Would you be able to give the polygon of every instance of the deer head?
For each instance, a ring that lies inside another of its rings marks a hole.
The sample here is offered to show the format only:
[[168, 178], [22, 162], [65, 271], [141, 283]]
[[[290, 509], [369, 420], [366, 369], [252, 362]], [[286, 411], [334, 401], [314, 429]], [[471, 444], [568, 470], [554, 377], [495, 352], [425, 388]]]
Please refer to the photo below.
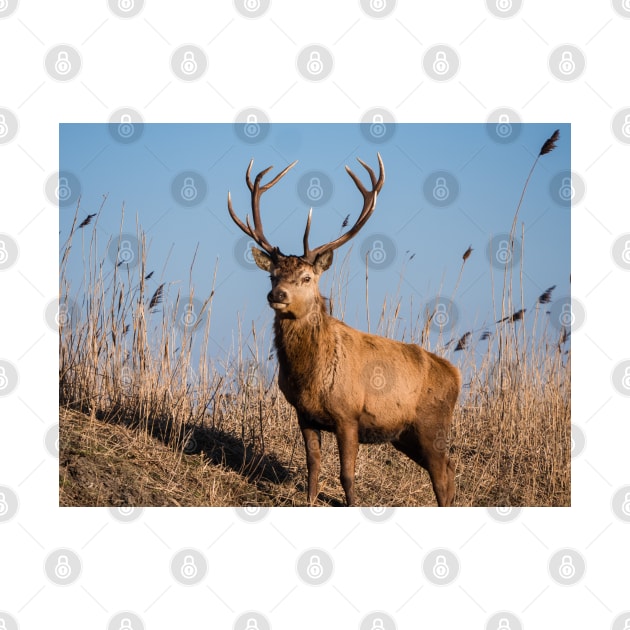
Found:
[[331, 266], [334, 250], [346, 243], [362, 229], [374, 210], [378, 194], [384, 184], [384, 167], [380, 154], [377, 154], [379, 166], [379, 175], [378, 180], [372, 169], [359, 158], [358, 162], [368, 171], [372, 187], [369, 191], [347, 165], [346, 170], [363, 196], [364, 203], [359, 217], [350, 229], [335, 240], [311, 249], [308, 242], [312, 215], [312, 208], [309, 212], [303, 239], [304, 253], [300, 256], [283, 254], [278, 247], [271, 245], [265, 237], [260, 216], [260, 196], [280, 180], [297, 162], [296, 160], [265, 185], [261, 185], [262, 178], [273, 167], [269, 167], [258, 174], [252, 183], [250, 175], [253, 164], [251, 159], [246, 174], [246, 181], [251, 194], [251, 204], [254, 225], [252, 229], [248, 215], [244, 224], [233, 211], [231, 197], [228, 192], [228, 209], [231, 217], [238, 227], [258, 244], [260, 249], [253, 247], [252, 251], [255, 262], [259, 268], [270, 273], [272, 288], [267, 297], [269, 304], [280, 318], [299, 319], [308, 315], [323, 305], [323, 299], [319, 291], [318, 284], [321, 274]]

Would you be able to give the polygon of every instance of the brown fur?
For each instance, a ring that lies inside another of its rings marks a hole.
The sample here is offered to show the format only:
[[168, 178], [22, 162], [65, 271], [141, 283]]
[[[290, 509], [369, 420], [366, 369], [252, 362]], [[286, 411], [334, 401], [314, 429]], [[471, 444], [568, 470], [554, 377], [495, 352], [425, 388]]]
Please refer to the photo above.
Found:
[[359, 443], [389, 442], [429, 472], [438, 504], [442, 506], [452, 505], [454, 496], [454, 473], [446, 449], [446, 438], [461, 385], [460, 372], [447, 361], [417, 346], [363, 333], [328, 315], [317, 285], [320, 275], [332, 263], [332, 252], [321, 255], [313, 265], [295, 256], [270, 256], [259, 250], [253, 249], [257, 265], [271, 274], [272, 289], [267, 298], [276, 311], [274, 326], [275, 342], [279, 363], [279, 385], [287, 400], [295, 407], [306, 447], [308, 476], [308, 499], [312, 505], [316, 499], [321, 456], [320, 431], [332, 431], [337, 438], [341, 464], [341, 479], [348, 505], [355, 505], [354, 472]]

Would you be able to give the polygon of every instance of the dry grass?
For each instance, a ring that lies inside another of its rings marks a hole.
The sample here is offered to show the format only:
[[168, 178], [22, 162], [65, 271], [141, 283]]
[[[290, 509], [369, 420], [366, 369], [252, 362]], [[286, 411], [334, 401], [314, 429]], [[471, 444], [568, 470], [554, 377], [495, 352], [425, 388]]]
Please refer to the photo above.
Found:
[[[195, 325], [179, 328], [176, 319], [189, 299], [163, 284], [149, 296], [146, 291], [147, 268], [145, 236], [138, 227], [137, 265], [113, 265], [97, 256], [96, 228], [101, 210], [79, 223], [79, 204], [71, 232], [61, 251], [60, 284], [60, 348], [60, 504], [65, 505], [267, 505], [284, 506], [305, 505], [305, 455], [295, 413], [280, 392], [270, 366], [269, 352], [253, 329], [253, 344], [240, 343], [235, 356], [210, 358], [208, 344], [214, 290], [200, 304]], [[567, 330], [554, 333], [541, 306], [549, 302], [554, 286], [543, 293], [533, 308], [525, 309], [519, 290], [523, 280], [505, 272], [503, 292], [493, 309], [501, 316], [490, 331], [469, 331], [449, 341], [438, 339], [436, 353], [459, 350], [466, 385], [448, 439], [456, 470], [456, 506], [570, 506], [570, 355]], [[397, 506], [436, 505], [428, 474], [389, 445], [361, 446], [357, 466], [358, 499], [362, 505]], [[339, 463], [333, 436], [323, 434], [319, 504], [343, 505], [343, 493], [338, 478]], [[398, 293], [384, 303], [376, 333], [397, 336], [401, 300]], [[78, 234], [84, 241], [81, 253], [85, 272], [81, 287], [71, 287], [66, 267]], [[429, 329], [435, 313], [421, 312], [409, 316], [417, 324], [403, 336], [430, 349]], [[346, 259], [336, 272], [330, 300], [343, 315], [348, 268]], [[461, 270], [450, 298], [454, 297], [472, 248], [462, 254]]]

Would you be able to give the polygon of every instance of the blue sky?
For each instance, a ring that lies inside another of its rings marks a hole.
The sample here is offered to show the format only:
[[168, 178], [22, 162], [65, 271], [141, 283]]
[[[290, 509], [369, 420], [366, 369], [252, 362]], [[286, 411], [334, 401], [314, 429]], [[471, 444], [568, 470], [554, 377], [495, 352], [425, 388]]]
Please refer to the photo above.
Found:
[[[503, 273], [488, 262], [502, 235], [509, 232], [525, 179], [541, 146], [557, 127], [561, 130], [557, 149], [539, 160], [519, 214], [518, 238], [525, 226], [524, 299], [528, 312], [544, 289], [557, 284], [553, 299], [570, 296], [570, 204], [562, 196], [570, 175], [570, 125], [560, 123], [516, 125], [501, 129], [486, 124], [386, 124], [386, 130], [358, 124], [274, 124], [248, 127], [230, 124], [149, 124], [126, 127], [104, 124], [60, 124], [60, 179], [72, 191], [60, 207], [60, 237], [63, 242], [69, 232], [79, 193], [81, 201], [79, 221], [99, 208], [103, 194], [109, 195], [96, 229], [103, 256], [108, 239], [118, 236], [122, 204], [126, 205], [124, 231], [135, 235], [137, 221], [147, 233], [149, 270], [155, 270], [148, 291], [166, 282], [166, 309], [178, 292], [188, 295], [190, 263], [198, 249], [192, 278], [197, 298], [209, 295], [215, 262], [219, 264], [213, 308], [210, 350], [218, 356], [231, 345], [239, 315], [248, 331], [252, 321], [268, 330], [273, 316], [265, 301], [270, 284], [265, 273], [252, 266], [246, 254], [247, 240], [227, 215], [226, 196], [231, 190], [235, 211], [243, 218], [251, 211], [244, 175], [250, 159], [255, 158], [253, 173], [274, 164], [270, 177], [297, 158], [300, 162], [261, 200], [262, 216], [267, 238], [284, 252], [302, 254], [301, 241], [309, 206], [314, 206], [310, 243], [315, 246], [338, 237], [345, 216], [356, 219], [363, 200], [343, 168], [347, 164], [366, 182], [370, 180], [355, 158], [359, 157], [377, 169], [377, 150], [382, 155], [387, 177], [373, 216], [354, 240], [335, 253], [339, 263], [351, 247], [346, 318], [349, 324], [365, 330], [365, 255], [380, 250], [370, 261], [370, 306], [373, 332], [384, 296], [396, 293], [402, 267], [405, 271], [400, 291], [402, 299], [400, 331], [407, 327], [410, 297], [416, 310], [439, 294], [450, 297], [457, 281], [464, 251], [471, 245], [475, 249], [467, 262], [455, 297], [458, 319], [451, 336], [479, 329], [499, 318], [493, 311], [492, 290], [499, 296]], [[79, 247], [69, 261], [69, 272], [77, 288], [84, 269]], [[322, 288], [325, 295], [330, 282], [325, 273]], [[489, 253], [486, 248], [493, 237], [495, 244]]]

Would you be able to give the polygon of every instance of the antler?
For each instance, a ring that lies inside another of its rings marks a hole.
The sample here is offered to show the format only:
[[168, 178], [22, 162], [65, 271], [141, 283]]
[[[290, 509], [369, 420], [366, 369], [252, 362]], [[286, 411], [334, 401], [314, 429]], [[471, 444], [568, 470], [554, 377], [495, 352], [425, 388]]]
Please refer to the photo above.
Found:
[[309, 213], [303, 239], [304, 251], [303, 259], [313, 264], [317, 256], [325, 252], [334, 250], [343, 245], [357, 234], [365, 224], [371, 215], [375, 208], [377, 197], [384, 183], [384, 167], [381, 156], [377, 153], [379, 168], [379, 178], [377, 179], [373, 170], [364, 162], [358, 158], [359, 163], [366, 169], [370, 177], [372, 186], [372, 190], [367, 190], [359, 179], [347, 165], [346, 170], [363, 196], [364, 202], [362, 210], [357, 220], [351, 229], [333, 241], [318, 247], [313, 250], [309, 249], [308, 240], [310, 229], [312, 213], [312, 208]]
[[230, 193], [228, 191], [228, 210], [232, 219], [241, 230], [250, 237], [268, 254], [273, 257], [280, 253], [279, 248], [271, 245], [267, 240], [263, 231], [260, 215], [260, 199], [261, 195], [275, 185], [297, 162], [297, 160], [290, 164], [273, 179], [263, 186], [260, 185], [261, 181], [265, 174], [274, 167], [270, 166], [259, 173], [252, 184], [250, 176], [254, 160], [252, 158], [246, 172], [246, 180], [248, 187], [251, 192], [251, 200], [254, 228], [251, 227], [248, 214], [246, 217], [246, 225], [241, 221], [234, 212], [232, 206]]

